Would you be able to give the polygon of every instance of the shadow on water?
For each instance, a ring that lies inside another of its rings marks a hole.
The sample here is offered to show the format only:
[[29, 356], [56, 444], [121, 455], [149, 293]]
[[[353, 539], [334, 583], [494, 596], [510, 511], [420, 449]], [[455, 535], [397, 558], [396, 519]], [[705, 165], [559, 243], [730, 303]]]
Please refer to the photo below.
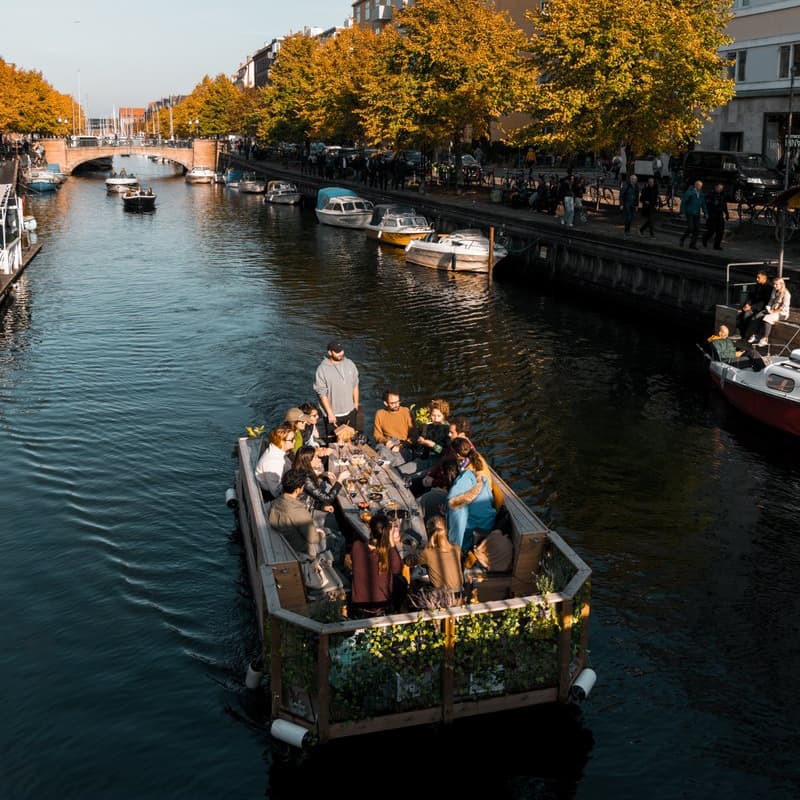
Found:
[[272, 748], [268, 790], [269, 797], [281, 800], [303, 796], [323, 796], [331, 791], [332, 781], [339, 782], [343, 765], [349, 765], [348, 790], [364, 789], [369, 785], [379, 797], [431, 796], [435, 790], [448, 797], [484, 796], [505, 799], [525, 797], [534, 800], [566, 800], [575, 796], [594, 743], [592, 733], [583, 726], [580, 709], [575, 706], [558, 707], [550, 706], [508, 712], [459, 721], [450, 726], [431, 726], [331, 742], [298, 761], [280, 742]]

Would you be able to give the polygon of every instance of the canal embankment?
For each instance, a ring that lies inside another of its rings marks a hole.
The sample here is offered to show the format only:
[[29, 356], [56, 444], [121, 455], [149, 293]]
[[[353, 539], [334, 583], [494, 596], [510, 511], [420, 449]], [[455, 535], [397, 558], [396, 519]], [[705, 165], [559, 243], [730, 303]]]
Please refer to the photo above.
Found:
[[[490, 187], [467, 187], [459, 191], [426, 185], [403, 190], [377, 189], [353, 180], [338, 178], [334, 181], [375, 202], [401, 202], [413, 204], [416, 210], [429, 218], [440, 232], [466, 227], [493, 228], [512, 256], [496, 268], [497, 280], [545, 283], [591, 296], [604, 303], [610, 303], [690, 327], [708, 327], [713, 321], [717, 305], [738, 300], [742, 284], [753, 281], [756, 263], [775, 261], [769, 268], [773, 275], [777, 269], [778, 245], [770, 230], [735, 220], [729, 222], [723, 250], [682, 248], [679, 242], [684, 227], [677, 208], [657, 212], [654, 238], [639, 236], [636, 219], [630, 236], [625, 238], [621, 212], [616, 205], [585, 206], [587, 221], [570, 228], [563, 225], [558, 217], [493, 202]], [[319, 188], [332, 182], [303, 172], [289, 164], [248, 160], [223, 154], [224, 164], [253, 171], [266, 179], [291, 179], [311, 204]], [[789, 242], [785, 252], [784, 275], [791, 280], [800, 279], [800, 242]]]

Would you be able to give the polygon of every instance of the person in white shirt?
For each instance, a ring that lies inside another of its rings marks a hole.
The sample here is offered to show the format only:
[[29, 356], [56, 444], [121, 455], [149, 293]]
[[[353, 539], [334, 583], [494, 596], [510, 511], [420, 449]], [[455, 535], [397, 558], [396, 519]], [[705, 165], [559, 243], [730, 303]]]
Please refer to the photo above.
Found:
[[273, 429], [268, 435], [269, 445], [258, 460], [255, 471], [255, 476], [264, 494], [264, 500], [271, 500], [277, 498], [281, 493], [281, 480], [285, 471], [291, 466], [289, 455], [293, 450], [295, 439], [295, 435], [291, 426], [281, 425]]

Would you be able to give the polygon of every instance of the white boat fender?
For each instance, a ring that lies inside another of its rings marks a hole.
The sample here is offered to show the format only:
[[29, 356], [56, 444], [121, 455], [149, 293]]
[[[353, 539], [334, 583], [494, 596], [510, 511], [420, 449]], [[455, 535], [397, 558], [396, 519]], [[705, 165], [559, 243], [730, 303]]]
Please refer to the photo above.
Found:
[[302, 748], [304, 739], [308, 733], [307, 729], [301, 726], [283, 719], [277, 719], [271, 725], [270, 732], [273, 737], [290, 745], [298, 748]]
[[234, 488], [228, 488], [225, 494], [225, 502], [227, 507], [233, 509], [237, 508], [238, 502]]
[[245, 681], [246, 688], [253, 691], [259, 687], [263, 673], [262, 668], [264, 666], [257, 661], [253, 661], [248, 664]]
[[596, 681], [597, 677], [596, 672], [590, 668], [585, 668], [579, 675], [569, 690], [570, 696], [575, 702], [580, 703], [584, 701], [589, 695]]

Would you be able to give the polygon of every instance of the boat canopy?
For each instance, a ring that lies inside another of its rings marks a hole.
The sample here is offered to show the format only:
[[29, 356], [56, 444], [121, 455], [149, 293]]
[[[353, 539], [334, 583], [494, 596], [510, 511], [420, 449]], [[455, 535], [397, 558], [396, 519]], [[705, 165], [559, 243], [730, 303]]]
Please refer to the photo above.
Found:
[[370, 221], [370, 225], [376, 225], [380, 224], [386, 214], [390, 213], [400, 215], [416, 214], [415, 210], [412, 206], [397, 204], [375, 204], [373, 215]]
[[318, 190], [316, 208], [320, 209], [324, 208], [330, 199], [344, 196], [357, 197], [352, 189], [347, 189], [339, 187], [325, 187]]

